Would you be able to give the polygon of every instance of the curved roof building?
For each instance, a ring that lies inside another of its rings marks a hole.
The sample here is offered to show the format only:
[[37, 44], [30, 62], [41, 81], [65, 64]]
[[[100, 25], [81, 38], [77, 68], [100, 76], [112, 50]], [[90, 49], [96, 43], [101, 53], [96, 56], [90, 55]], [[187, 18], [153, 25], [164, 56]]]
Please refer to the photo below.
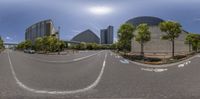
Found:
[[[167, 40], [162, 40], [161, 37], [166, 34], [160, 30], [159, 23], [165, 21], [159, 18], [154, 17], [142, 16], [143, 17], [138, 17], [128, 20], [127, 23], [130, 23], [136, 26], [143, 23], [147, 23], [149, 26], [149, 30], [151, 33], [151, 40], [149, 42], [145, 43], [144, 48], [144, 53], [153, 54], [157, 54], [162, 53], [171, 55], [172, 48], [171, 47], [171, 42]], [[187, 32], [183, 30], [181, 34], [175, 41], [175, 54], [188, 53], [189, 51], [189, 47], [186, 43], [185, 45], [185, 37], [186, 37], [188, 33]], [[133, 38], [132, 42], [132, 46], [131, 51], [134, 53], [140, 53], [141, 49], [140, 45], [136, 40], [135, 42], [135, 38]], [[135, 31], [134, 34], [137, 35], [137, 31]]]
[[142, 23], [145, 23], [149, 25], [150, 26], [158, 26], [159, 24], [160, 23], [164, 21], [164, 20], [161, 19], [156, 17], [148, 16], [141, 16], [143, 17], [139, 17], [133, 18], [127, 21], [127, 23], [130, 23], [136, 26], [137, 26]]
[[89, 30], [86, 30], [80, 33], [71, 39], [71, 41], [75, 41], [89, 43], [95, 43], [99, 44], [100, 40], [100, 39], [95, 33], [88, 29]]

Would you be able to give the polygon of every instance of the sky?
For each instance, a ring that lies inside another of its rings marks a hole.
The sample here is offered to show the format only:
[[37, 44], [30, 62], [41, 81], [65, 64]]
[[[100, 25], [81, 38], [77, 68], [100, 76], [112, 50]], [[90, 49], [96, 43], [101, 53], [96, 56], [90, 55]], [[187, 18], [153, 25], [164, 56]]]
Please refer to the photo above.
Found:
[[87, 29], [90, 29], [98, 35], [99, 37], [100, 33], [100, 29], [103, 29], [110, 25], [114, 26], [114, 39], [117, 40], [117, 31], [120, 25], [124, 23], [128, 20], [135, 17], [142, 16], [153, 16], [158, 17], [165, 20], [171, 20], [179, 22], [182, 26], [183, 29], [189, 32], [196, 33], [200, 33], [200, 0], [0, 0], [0, 35], [4, 40], [6, 42], [15, 42], [17, 43], [23, 41], [25, 37], [25, 29], [37, 22], [48, 19], [52, 19], [56, 28], [60, 26], [60, 36], [62, 40], [69, 40], [79, 33]]

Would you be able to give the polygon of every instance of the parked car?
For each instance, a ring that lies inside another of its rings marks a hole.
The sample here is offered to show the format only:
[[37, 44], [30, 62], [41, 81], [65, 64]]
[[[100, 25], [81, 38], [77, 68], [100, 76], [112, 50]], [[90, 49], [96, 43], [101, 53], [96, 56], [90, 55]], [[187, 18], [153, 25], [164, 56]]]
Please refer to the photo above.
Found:
[[30, 55], [31, 54], [34, 54], [35, 52], [35, 50], [29, 50]]
[[26, 49], [25, 48], [24, 53], [28, 53], [28, 50]]
[[25, 53], [34, 54], [35, 52], [35, 50], [27, 49], [29, 50], [25, 49], [24, 52]]

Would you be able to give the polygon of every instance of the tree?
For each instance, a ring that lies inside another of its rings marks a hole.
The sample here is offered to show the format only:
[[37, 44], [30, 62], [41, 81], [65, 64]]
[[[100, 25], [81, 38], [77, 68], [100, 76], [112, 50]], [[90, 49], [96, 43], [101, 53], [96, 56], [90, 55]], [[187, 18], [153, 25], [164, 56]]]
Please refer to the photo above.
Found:
[[33, 46], [31, 41], [29, 40], [25, 40], [27, 41], [24, 41], [18, 44], [17, 49], [21, 50], [28, 49], [32, 49], [32, 45]]
[[0, 35], [0, 50], [4, 48], [3, 40]]
[[32, 42], [30, 40], [26, 40], [24, 43], [24, 49], [31, 49], [32, 47]]
[[86, 49], [89, 50], [93, 50], [94, 48], [93, 49], [93, 44], [91, 43], [87, 43], [86, 45]]
[[41, 39], [43, 39], [43, 49], [44, 47], [43, 52], [44, 50], [46, 54], [49, 50], [51, 48], [49, 47], [50, 43], [49, 45], [49, 39], [48, 41], [49, 37], [47, 36], [45, 36]]
[[113, 43], [110, 47], [110, 49], [115, 50], [117, 49], [117, 43]]
[[46, 36], [44, 37], [40, 38], [42, 37], [40, 37], [36, 39], [35, 44], [36, 49], [39, 50], [45, 51], [45, 53], [50, 52], [58, 52], [59, 55], [61, 50], [62, 51], [66, 46], [65, 42], [60, 40], [54, 36]]
[[[200, 47], [199, 45], [200, 43], [200, 35], [198, 34], [193, 34], [191, 33], [187, 35], [186, 39], [186, 43], [188, 43], [190, 47], [192, 44], [192, 48], [197, 52], [199, 47]], [[190, 48], [191, 50], [191, 47]]]
[[137, 34], [135, 35], [136, 41], [140, 43], [141, 45], [141, 56], [144, 56], [144, 49], [143, 51], [144, 47], [144, 43], [148, 42], [149, 40], [150, 42], [151, 36], [151, 31], [150, 33], [149, 28], [147, 24], [139, 24], [141, 25], [137, 26]]
[[76, 49], [81, 50], [85, 50], [87, 47], [86, 43], [82, 42], [80, 44], [76, 45]]
[[67, 45], [64, 41], [60, 40], [62, 41], [58, 41], [61, 43], [60, 46], [59, 46], [61, 51], [65, 50], [63, 49], [67, 47]]
[[132, 24], [126, 23], [122, 25], [121, 25], [118, 31], [118, 40], [119, 38], [118, 44], [118, 48], [121, 50], [126, 51], [124, 52], [129, 51], [131, 50], [131, 41], [134, 35], [133, 34], [133, 33], [135, 29], [135, 28]]
[[162, 36], [163, 41], [164, 40], [168, 40], [171, 41], [172, 47], [172, 56], [174, 59], [174, 46], [176, 45], [174, 45], [176, 37], [177, 39], [181, 33], [182, 29], [181, 31], [181, 25], [179, 23], [171, 21], [164, 21], [166, 22], [162, 22], [159, 24], [160, 28], [161, 31], [166, 33], [166, 35]]
[[4, 48], [3, 47], [3, 40], [0, 35], [0, 49]]
[[44, 42], [43, 38], [39, 37], [37, 39], [36, 37], [35, 46], [36, 50], [39, 51], [43, 50], [44, 49], [44, 45], [43, 42]]

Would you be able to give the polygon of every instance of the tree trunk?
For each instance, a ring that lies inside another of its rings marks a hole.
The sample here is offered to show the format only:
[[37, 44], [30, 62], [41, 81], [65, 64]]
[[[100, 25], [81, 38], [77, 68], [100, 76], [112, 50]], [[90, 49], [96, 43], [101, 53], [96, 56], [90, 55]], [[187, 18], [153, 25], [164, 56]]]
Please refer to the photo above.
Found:
[[141, 56], [144, 56], [144, 46], [142, 40], [141, 43]]
[[189, 52], [191, 52], [191, 42], [189, 42]]
[[198, 42], [196, 42], [196, 47], [195, 50], [197, 54], [198, 51]]
[[175, 55], [174, 54], [174, 40], [172, 40], [172, 57], [173, 59]]

